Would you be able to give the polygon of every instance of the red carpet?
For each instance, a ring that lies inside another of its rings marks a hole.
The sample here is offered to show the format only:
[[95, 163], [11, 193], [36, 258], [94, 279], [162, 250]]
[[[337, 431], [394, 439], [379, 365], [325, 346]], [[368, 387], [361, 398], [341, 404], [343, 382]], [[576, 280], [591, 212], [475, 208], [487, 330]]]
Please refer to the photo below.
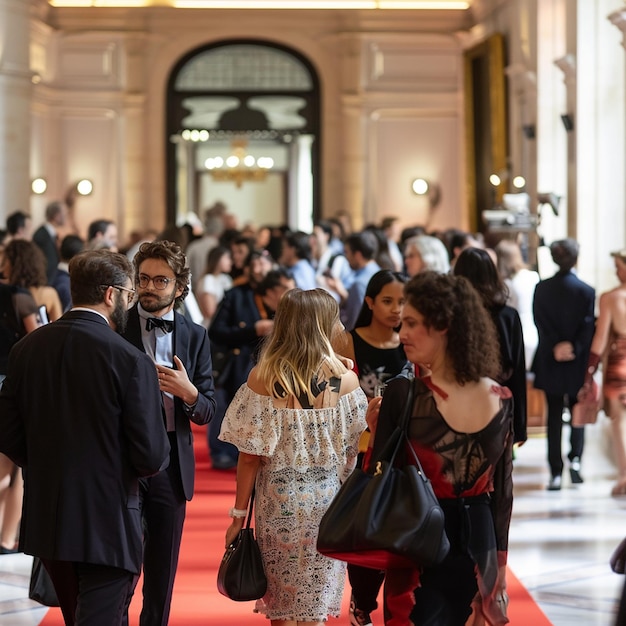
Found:
[[[252, 613], [254, 602], [236, 603], [219, 594], [216, 587], [216, 572], [223, 553], [224, 534], [229, 522], [227, 512], [234, 502], [235, 473], [209, 469], [205, 430], [197, 428], [195, 434], [197, 465], [196, 494], [193, 500], [189, 502], [178, 571], [175, 585], [170, 626], [177, 626], [262, 626], [270, 623], [262, 616]], [[549, 621], [514, 575], [509, 570], [508, 589], [510, 599], [509, 614], [511, 626], [551, 626]], [[64, 626], [59, 609], [50, 609], [41, 623], [42, 626]], [[137, 625], [141, 602], [141, 580], [131, 607], [131, 626]], [[338, 620], [330, 619], [329, 624], [348, 626], [348, 603], [349, 593], [344, 594], [344, 613]], [[383, 626], [382, 609], [372, 615], [375, 626]]]

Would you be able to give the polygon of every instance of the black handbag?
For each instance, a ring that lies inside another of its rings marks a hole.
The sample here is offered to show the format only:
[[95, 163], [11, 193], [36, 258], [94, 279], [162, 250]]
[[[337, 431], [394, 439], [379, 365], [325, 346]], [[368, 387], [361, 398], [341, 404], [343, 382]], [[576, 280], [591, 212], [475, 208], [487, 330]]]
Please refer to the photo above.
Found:
[[220, 565], [217, 578], [217, 586], [220, 593], [235, 601], [246, 601], [259, 599], [264, 595], [267, 589], [267, 581], [259, 547], [254, 535], [254, 529], [250, 527], [253, 508], [254, 495], [253, 491], [249, 507], [246, 526], [240, 530], [234, 542], [227, 548]]
[[[327, 556], [358, 565], [378, 569], [430, 566], [440, 563], [448, 553], [450, 545], [445, 530], [445, 517], [432, 488], [408, 439], [407, 433], [409, 417], [412, 410], [414, 383], [411, 383], [402, 421], [395, 430], [377, 459], [371, 463], [373, 473], [356, 468], [338, 491], [321, 521], [317, 544], [318, 551]], [[400, 450], [412, 453], [411, 462], [395, 465]]]
[[41, 560], [38, 557], [34, 557], [32, 566], [28, 597], [48, 607], [59, 607], [58, 599], [51, 579]]

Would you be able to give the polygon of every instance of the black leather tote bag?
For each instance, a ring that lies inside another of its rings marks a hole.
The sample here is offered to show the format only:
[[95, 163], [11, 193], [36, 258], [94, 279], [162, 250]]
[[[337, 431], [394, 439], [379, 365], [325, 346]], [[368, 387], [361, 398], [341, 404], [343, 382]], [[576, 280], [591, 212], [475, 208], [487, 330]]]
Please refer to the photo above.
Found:
[[[408, 422], [413, 403], [413, 383], [405, 405], [403, 418], [376, 460], [371, 463], [371, 472], [357, 468], [342, 485], [321, 521], [317, 545], [318, 551], [327, 556], [358, 565], [378, 569], [435, 565], [443, 560], [449, 551], [449, 542], [445, 532], [445, 518], [431, 485], [407, 437]], [[408, 462], [396, 464], [399, 454], [408, 451]]]
[[240, 530], [235, 540], [226, 550], [218, 570], [217, 583], [218, 591], [232, 600], [237, 601], [246, 601], [259, 599], [264, 595], [267, 589], [267, 581], [259, 547], [254, 534], [254, 529], [250, 527], [253, 508], [254, 496], [254, 490], [249, 507], [246, 526]]

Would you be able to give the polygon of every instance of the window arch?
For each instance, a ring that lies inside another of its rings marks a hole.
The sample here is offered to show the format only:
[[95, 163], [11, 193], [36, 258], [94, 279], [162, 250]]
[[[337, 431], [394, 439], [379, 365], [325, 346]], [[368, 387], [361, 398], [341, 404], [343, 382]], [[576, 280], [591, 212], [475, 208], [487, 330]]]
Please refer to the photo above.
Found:
[[313, 174], [313, 219], [319, 215], [320, 91], [318, 76], [312, 64], [297, 51], [278, 44], [260, 40], [227, 40], [195, 49], [180, 59], [171, 72], [167, 92], [167, 201], [168, 222], [176, 220], [180, 179], [176, 154], [176, 142], [185, 130], [204, 131], [202, 136], [225, 140], [235, 136], [270, 142], [290, 142], [297, 135], [310, 135], [314, 138], [311, 149], [311, 167]]

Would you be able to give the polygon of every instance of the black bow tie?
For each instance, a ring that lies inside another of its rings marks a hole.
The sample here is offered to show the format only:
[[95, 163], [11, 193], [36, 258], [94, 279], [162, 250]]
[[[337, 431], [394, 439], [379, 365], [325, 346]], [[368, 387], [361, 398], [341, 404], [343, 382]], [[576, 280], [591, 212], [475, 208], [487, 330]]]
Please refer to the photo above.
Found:
[[167, 320], [155, 317], [151, 317], [146, 319], [146, 330], [149, 331], [153, 330], [155, 328], [160, 328], [163, 332], [168, 333], [172, 332], [174, 328], [174, 320]]

